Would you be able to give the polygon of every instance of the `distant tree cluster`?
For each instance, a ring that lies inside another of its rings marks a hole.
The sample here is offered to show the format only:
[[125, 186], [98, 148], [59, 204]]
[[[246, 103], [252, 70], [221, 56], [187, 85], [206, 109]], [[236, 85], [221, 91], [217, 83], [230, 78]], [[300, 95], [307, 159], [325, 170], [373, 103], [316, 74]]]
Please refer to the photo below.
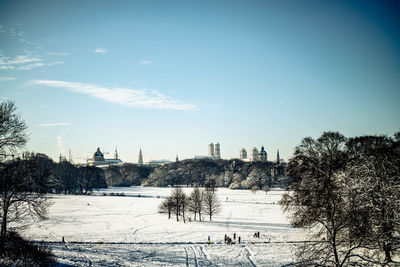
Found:
[[194, 220], [199, 219], [199, 221], [202, 221], [202, 214], [208, 215], [211, 222], [214, 215], [220, 212], [221, 208], [220, 202], [217, 197], [216, 190], [212, 188], [201, 189], [197, 187], [194, 188], [190, 195], [191, 196], [186, 195], [180, 187], [176, 187], [172, 192], [172, 194], [160, 204], [159, 208], [159, 212], [168, 214], [168, 218], [170, 219], [172, 214], [176, 215], [176, 219], [178, 222], [180, 217], [185, 223], [188, 217], [189, 218], [187, 213], [194, 214]]
[[314, 234], [309, 239], [314, 242], [302, 246], [297, 255], [299, 260], [297, 264], [301, 266], [369, 266], [399, 264], [394, 262], [393, 256], [399, 253], [400, 241], [400, 133], [396, 133], [394, 138], [386, 136], [363, 136], [352, 138], [347, 138], [336, 132], [326, 132], [316, 140], [312, 138], [304, 138], [301, 143], [296, 149], [293, 158], [289, 161], [287, 171], [294, 181], [290, 188], [292, 192], [284, 195], [281, 203], [286, 210], [293, 212], [292, 223], [294, 227], [310, 228]]
[[26, 153], [29, 157], [36, 162], [38, 173], [43, 176], [46, 175], [48, 178], [47, 184], [41, 187], [41, 191], [47, 192], [69, 194], [87, 194], [95, 189], [102, 188], [107, 188], [107, 184], [105, 179], [104, 170], [93, 166], [80, 166], [74, 165], [67, 161], [56, 163], [50, 158], [44, 154]]
[[284, 176], [283, 165], [279, 165], [271, 162], [244, 162], [240, 160], [223, 160], [201, 159], [190, 159], [158, 167], [142, 182], [142, 186], [155, 186], [159, 187], [181, 185], [195, 186], [196, 185], [204, 187], [211, 185], [217, 187], [228, 187], [232, 189], [251, 189], [258, 190], [268, 188], [274, 186], [286, 186], [289, 180]]
[[145, 179], [149, 177], [150, 173], [155, 169], [155, 167], [143, 165], [131, 164], [127, 163], [122, 166], [111, 166], [104, 169], [104, 173], [106, 181], [108, 186], [126, 187], [133, 186], [140, 186]]

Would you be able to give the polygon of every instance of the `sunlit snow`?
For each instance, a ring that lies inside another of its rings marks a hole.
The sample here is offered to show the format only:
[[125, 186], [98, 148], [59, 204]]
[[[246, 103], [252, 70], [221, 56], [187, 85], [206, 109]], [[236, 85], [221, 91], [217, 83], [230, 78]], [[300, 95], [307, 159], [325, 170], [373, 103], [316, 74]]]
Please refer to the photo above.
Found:
[[[154, 188], [133, 187], [129, 188], [111, 188], [94, 192], [94, 196], [68, 195], [51, 195], [52, 205], [49, 209], [48, 220], [35, 220], [23, 233], [28, 239], [48, 242], [57, 257], [57, 261], [61, 264], [80, 266], [100, 265], [141, 266], [278, 266], [292, 262], [298, 241], [305, 240], [300, 230], [291, 228], [287, 214], [283, 213], [278, 203], [284, 190], [273, 190], [267, 193], [260, 191], [253, 193], [248, 190], [240, 190], [218, 189], [218, 196], [222, 205], [222, 212], [214, 217], [212, 221], [204, 214], [203, 221], [177, 222], [175, 217], [168, 219], [167, 214], [158, 213], [158, 206], [163, 199], [170, 194], [171, 188]], [[224, 235], [226, 234], [233, 238], [234, 233], [242, 238], [242, 243], [231, 245], [224, 244]], [[254, 238], [254, 233], [260, 231], [260, 238]], [[123, 196], [110, 196], [111, 193], [125, 194]], [[188, 194], [193, 188], [183, 188]], [[206, 244], [209, 235], [211, 239], [211, 245]], [[61, 243], [63, 237], [67, 243]]]

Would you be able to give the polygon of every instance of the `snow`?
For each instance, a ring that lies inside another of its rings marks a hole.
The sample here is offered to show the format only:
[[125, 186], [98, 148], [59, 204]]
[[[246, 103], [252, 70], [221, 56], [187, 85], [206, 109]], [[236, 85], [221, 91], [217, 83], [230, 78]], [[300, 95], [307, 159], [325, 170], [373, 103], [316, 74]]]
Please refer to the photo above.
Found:
[[[284, 190], [273, 190], [267, 193], [260, 191], [253, 193], [248, 190], [240, 190], [218, 189], [217, 193], [222, 205], [222, 212], [214, 217], [212, 221], [205, 215], [204, 221], [176, 222], [174, 215], [168, 220], [168, 215], [158, 213], [158, 206], [163, 199], [170, 194], [172, 188], [159, 188], [131, 187], [129, 188], [111, 188], [95, 192], [93, 196], [50, 195], [53, 204], [49, 209], [48, 220], [35, 220], [23, 233], [26, 238], [38, 241], [46, 241], [56, 255], [60, 265], [87, 266], [93, 265], [100, 266], [118, 265], [123, 266], [279, 266], [293, 261], [297, 242], [304, 240], [304, 234], [298, 229], [291, 228], [287, 214], [282, 211], [278, 203]], [[235, 232], [243, 240], [243, 244], [228, 245], [224, 244], [224, 234], [229, 235], [232, 239]], [[260, 231], [260, 238], [252, 237], [256, 231]], [[109, 196], [110, 193], [124, 194], [124, 196]], [[184, 188], [185, 192], [190, 193], [193, 188]], [[207, 237], [210, 236], [212, 244], [207, 244]], [[60, 243], [63, 236], [67, 243]]]

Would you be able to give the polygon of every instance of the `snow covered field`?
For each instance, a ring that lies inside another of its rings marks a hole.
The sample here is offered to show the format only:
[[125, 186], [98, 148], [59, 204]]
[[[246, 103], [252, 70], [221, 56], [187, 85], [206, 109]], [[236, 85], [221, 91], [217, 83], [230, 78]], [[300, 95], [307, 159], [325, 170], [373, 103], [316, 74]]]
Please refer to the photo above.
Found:
[[[218, 196], [222, 204], [222, 212], [209, 221], [208, 217], [204, 216], [205, 221], [177, 222], [175, 218], [168, 219], [168, 215], [157, 213], [158, 206], [163, 199], [170, 194], [171, 188], [153, 188], [132, 187], [128, 188], [111, 188], [95, 192], [94, 196], [52, 195], [51, 200], [54, 204], [49, 208], [48, 220], [36, 220], [24, 232], [24, 236], [32, 240], [48, 242], [61, 265], [86, 266], [231, 266], [279, 266], [292, 262], [297, 242], [304, 239], [304, 233], [290, 227], [289, 220], [277, 203], [285, 191], [275, 190], [266, 193], [262, 191], [254, 193], [248, 190], [240, 190], [218, 189]], [[235, 232], [243, 240], [242, 244], [228, 245], [224, 244], [224, 235], [227, 234], [232, 237]], [[103, 196], [112, 193], [124, 194], [124, 196]], [[252, 237], [256, 231], [260, 231], [260, 238]], [[212, 245], [207, 244], [207, 236], [211, 237]], [[191, 192], [192, 188], [184, 188], [187, 193]], [[61, 243], [62, 237], [66, 239], [66, 244]]]

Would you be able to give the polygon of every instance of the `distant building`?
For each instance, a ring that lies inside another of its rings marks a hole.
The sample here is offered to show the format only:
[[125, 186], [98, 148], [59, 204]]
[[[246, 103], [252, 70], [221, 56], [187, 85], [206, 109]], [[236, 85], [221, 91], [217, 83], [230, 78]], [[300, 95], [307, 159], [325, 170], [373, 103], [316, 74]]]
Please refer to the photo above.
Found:
[[88, 160], [86, 164], [89, 166], [103, 166], [116, 165], [120, 165], [123, 163], [122, 160], [118, 159], [118, 153], [116, 148], [115, 153], [115, 154], [113, 159], [108, 159], [104, 158], [104, 156], [99, 147], [98, 147], [92, 158]]
[[212, 143], [211, 142], [208, 146], [208, 156], [214, 158], [214, 144]]
[[259, 159], [259, 153], [257, 148], [255, 146], [252, 150], [251, 159], [253, 161], [258, 161]]
[[245, 148], [241, 148], [239, 154], [239, 158], [243, 160], [246, 159], [247, 159], [247, 152]]
[[114, 159], [116, 159], [117, 161], [118, 157], [117, 146], [115, 149]]
[[221, 159], [220, 150], [220, 145], [221, 144], [217, 143], [215, 145], [215, 156], [214, 154], [215, 159]]
[[59, 159], [59, 163], [66, 162], [67, 160], [65, 156], [62, 156], [60, 153]]
[[267, 161], [267, 152], [265, 150], [263, 146], [262, 145], [259, 155], [259, 160], [265, 162]]
[[140, 149], [138, 159], [138, 164], [141, 164], [142, 166], [143, 162], [143, 157], [141, 147]]

